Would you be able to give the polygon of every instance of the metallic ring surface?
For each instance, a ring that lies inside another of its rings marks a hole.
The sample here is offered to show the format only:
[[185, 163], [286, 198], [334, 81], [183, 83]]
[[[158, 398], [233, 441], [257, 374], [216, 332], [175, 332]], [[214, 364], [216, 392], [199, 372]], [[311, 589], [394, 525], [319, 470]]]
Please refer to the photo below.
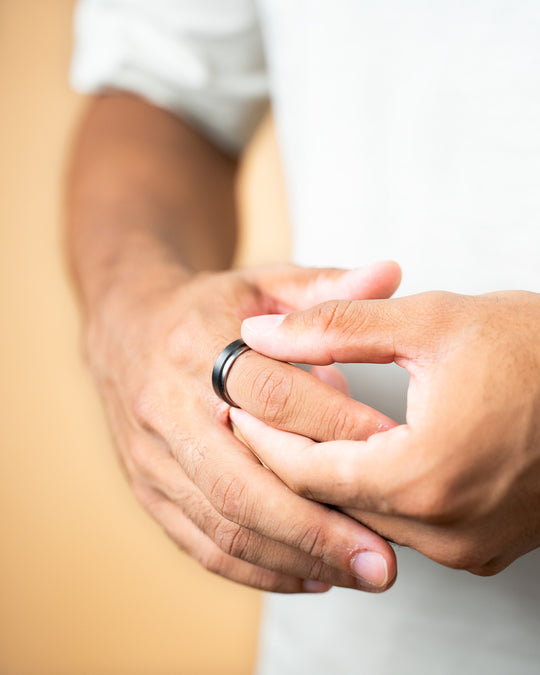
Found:
[[250, 349], [242, 339], [237, 339], [228, 345], [218, 356], [215, 362], [212, 372], [212, 384], [215, 394], [232, 407], [238, 407], [229, 396], [226, 387], [227, 379], [233, 364], [239, 356]]

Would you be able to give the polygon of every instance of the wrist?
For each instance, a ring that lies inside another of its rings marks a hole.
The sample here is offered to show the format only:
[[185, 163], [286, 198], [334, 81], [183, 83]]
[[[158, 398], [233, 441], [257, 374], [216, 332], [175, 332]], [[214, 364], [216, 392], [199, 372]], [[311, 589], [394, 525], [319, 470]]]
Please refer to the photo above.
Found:
[[189, 282], [195, 274], [175, 261], [155, 258], [145, 255], [124, 256], [120, 259], [110, 261], [99, 270], [87, 271], [87, 280], [79, 282], [85, 319], [85, 339], [88, 356], [91, 362], [95, 356], [108, 350], [111, 343], [117, 343], [120, 349], [150, 332], [151, 319], [160, 313], [160, 309], [177, 290]]

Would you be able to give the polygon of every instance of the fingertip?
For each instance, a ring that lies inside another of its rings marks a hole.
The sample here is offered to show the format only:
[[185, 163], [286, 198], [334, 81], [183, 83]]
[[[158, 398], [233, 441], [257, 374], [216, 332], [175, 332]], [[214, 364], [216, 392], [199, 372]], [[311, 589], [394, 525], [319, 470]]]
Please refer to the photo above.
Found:
[[400, 265], [396, 262], [391, 260], [379, 261], [363, 267], [348, 271], [342, 276], [343, 292], [343, 296], [347, 296], [350, 299], [369, 299], [386, 298], [392, 295], [399, 286], [401, 282], [402, 272]]
[[393, 269], [393, 270], [401, 275], [402, 272], [400, 264], [396, 261], [395, 260], [387, 259], [388, 260], [384, 260], [376, 262], [375, 265], [382, 266]]
[[368, 270], [372, 273], [382, 274], [387, 275], [391, 275], [395, 278], [399, 278], [401, 281], [402, 271], [401, 267], [397, 261], [393, 260], [383, 260], [377, 261], [362, 269]]
[[253, 423], [254, 419], [250, 414], [243, 410], [239, 408], [231, 407], [229, 412], [229, 416], [234, 425], [240, 429], [241, 432], [245, 428], [249, 428], [250, 422]]
[[360, 590], [367, 590], [371, 592], [380, 593], [390, 589], [394, 585], [397, 575], [397, 566], [395, 553], [390, 546], [390, 551], [378, 550], [366, 550], [358, 552], [351, 560], [351, 572], [359, 581], [359, 586]]
[[346, 377], [336, 366], [332, 365], [326, 366], [312, 366], [310, 370], [311, 374], [322, 382], [348, 396], [350, 394]]
[[387, 274], [389, 279], [392, 279], [396, 289], [398, 288], [402, 280], [403, 271], [401, 267], [397, 261], [387, 260], [380, 263], [382, 270], [385, 270], [386, 274]]
[[239, 408], [231, 408], [229, 414], [229, 418], [244, 439], [249, 444], [256, 438], [260, 439], [263, 433], [268, 431], [266, 426], [263, 422], [244, 410]]
[[267, 337], [271, 336], [272, 332], [276, 330], [280, 326], [286, 315], [278, 314], [262, 315], [247, 318], [242, 322], [241, 331], [241, 338], [250, 346], [255, 346]]

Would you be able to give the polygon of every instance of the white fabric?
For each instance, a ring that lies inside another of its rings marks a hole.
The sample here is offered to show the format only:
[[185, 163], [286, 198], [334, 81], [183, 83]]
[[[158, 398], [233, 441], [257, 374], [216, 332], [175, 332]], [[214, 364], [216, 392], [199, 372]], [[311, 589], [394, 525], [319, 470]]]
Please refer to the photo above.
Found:
[[273, 100], [285, 163], [293, 225], [295, 260], [308, 264], [355, 266], [377, 259], [395, 258], [405, 268], [401, 295], [432, 288], [474, 293], [505, 288], [540, 290], [539, 234], [540, 230], [540, 3], [536, 0], [477, 0], [459, 3], [428, 0], [341, 0], [335, 4], [321, 0], [259, 0], [267, 48]]
[[[395, 258], [404, 268], [403, 294], [436, 288], [469, 293], [518, 288], [540, 292], [540, 3], [536, 0], [472, 0], [466, 3], [437, 0], [261, 0], [257, 3], [289, 193], [296, 262], [312, 265], [358, 266], [376, 259]], [[394, 588], [379, 597], [336, 588], [324, 596], [267, 596], [259, 669], [260, 675], [399, 674], [403, 673], [519, 675], [540, 672], [540, 549], [524, 557], [496, 577], [482, 578], [441, 567], [411, 550], [398, 550], [399, 578]], [[248, 135], [239, 131], [258, 103], [257, 95], [231, 99], [229, 90], [216, 97], [229, 58], [242, 60], [231, 37], [239, 26], [250, 25], [250, 45], [237, 78], [262, 82], [260, 47], [256, 47], [255, 14], [249, 2], [210, 1], [133, 3], [92, 2], [80, 11], [74, 81], [86, 91], [110, 84], [131, 88], [181, 114], [191, 115], [223, 142], [239, 147]], [[366, 365], [349, 368], [354, 395], [402, 419], [407, 381], [399, 367]], [[118, 68], [110, 53], [126, 47], [120, 25], [131, 26], [144, 4], [145, 23], [130, 39], [134, 71]], [[199, 63], [213, 62], [212, 77], [198, 79], [185, 50]], [[107, 37], [107, 51], [97, 47], [114, 4], [116, 28]], [[217, 61], [206, 55], [215, 54], [212, 42], [217, 32], [223, 51]], [[222, 7], [236, 8], [226, 21]]]
[[234, 151], [244, 146], [260, 119], [266, 104], [267, 87], [264, 59], [256, 13], [251, 0], [79, 0], [75, 15], [75, 46], [71, 72], [71, 83], [81, 93], [93, 93], [110, 88], [126, 89], [178, 114], [198, 126], [225, 148]]

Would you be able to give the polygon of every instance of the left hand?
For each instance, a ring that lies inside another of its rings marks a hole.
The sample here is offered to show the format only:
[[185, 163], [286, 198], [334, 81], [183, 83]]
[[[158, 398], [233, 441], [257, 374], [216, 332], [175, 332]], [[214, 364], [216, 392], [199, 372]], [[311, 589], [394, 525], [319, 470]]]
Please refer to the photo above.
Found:
[[319, 443], [300, 435], [275, 429], [240, 410], [231, 410], [231, 419], [258, 457], [296, 493], [337, 507], [390, 540], [415, 549], [443, 565], [483, 575], [496, 574], [521, 555], [540, 546], [540, 295], [518, 291], [469, 296], [438, 292], [382, 301], [334, 301], [284, 316], [253, 317], [243, 322], [242, 336], [251, 348], [275, 359], [323, 365], [339, 362], [397, 363], [411, 373], [406, 424], [373, 435], [366, 441], [337, 440]]

